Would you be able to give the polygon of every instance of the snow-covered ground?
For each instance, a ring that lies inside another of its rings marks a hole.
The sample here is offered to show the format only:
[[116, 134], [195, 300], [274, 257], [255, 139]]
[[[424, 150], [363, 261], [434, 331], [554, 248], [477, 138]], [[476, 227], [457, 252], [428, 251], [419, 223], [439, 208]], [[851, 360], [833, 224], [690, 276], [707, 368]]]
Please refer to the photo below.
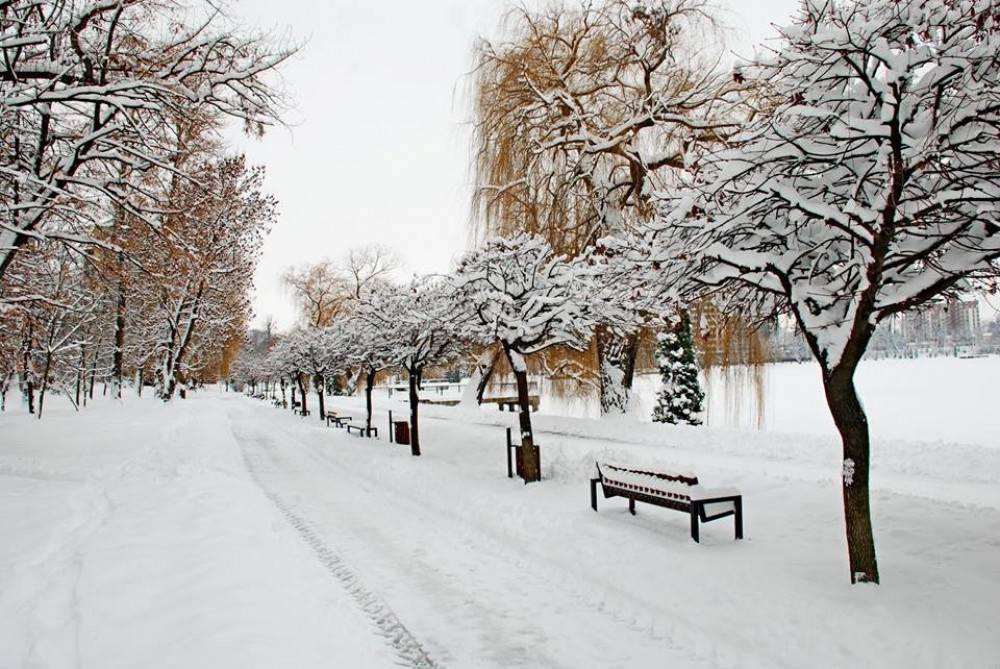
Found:
[[[869, 415], [872, 432], [877, 438], [970, 443], [1000, 448], [1000, 421], [994, 419], [997, 383], [1000, 378], [1000, 356], [964, 359], [954, 357], [866, 360], [859, 367], [857, 378], [858, 391]], [[818, 364], [812, 362], [765, 365], [765, 430], [782, 432], [835, 434], [835, 429], [824, 399]], [[716, 374], [710, 389], [711, 400], [709, 422], [713, 427], [753, 427], [752, 398], [745, 392], [738, 399], [727, 391]]]
[[[862, 361], [857, 377], [859, 393], [869, 415], [872, 432], [876, 438], [967, 443], [1000, 448], [1000, 421], [990, 419], [995, 409], [995, 388], [1000, 375], [1000, 356], [965, 359], [952, 357], [869, 360]], [[764, 430], [772, 432], [836, 435], [835, 429], [825, 402], [818, 365], [810, 361], [801, 363], [777, 363], [764, 365]], [[744, 383], [728, 381], [717, 370], [710, 373], [706, 389], [708, 414], [706, 423], [712, 427], [757, 430], [755, 399], [751, 386]], [[600, 414], [597, 398], [558, 397], [543, 391], [541, 413], [593, 418]], [[635, 379], [633, 415], [640, 420], [650, 421], [659, 383], [657, 375], [640, 375]]]
[[[54, 404], [43, 422], [16, 413], [0, 419], [0, 667], [317, 667], [321, 666], [560, 667], [854, 667], [994, 667], [1000, 656], [1000, 448], [879, 438], [875, 443], [873, 502], [883, 585], [851, 587], [846, 572], [835, 438], [536, 416], [545, 480], [527, 487], [505, 477], [503, 429], [515, 416], [495, 411], [423, 406], [423, 457], [413, 459], [406, 448], [359, 438], [240, 395], [204, 391], [166, 407], [148, 399], [98, 404], [77, 415]], [[706, 485], [739, 486], [745, 495], [747, 540], [734, 543], [729, 519], [703, 526], [703, 544], [690, 542], [685, 515], [641, 505], [633, 518], [620, 500], [602, 501], [598, 515], [589, 510], [587, 483], [595, 458], [695, 472]], [[380, 398], [377, 425], [386, 425], [385, 408], [405, 412], [405, 404]], [[359, 399], [334, 397], [331, 404], [358, 415]]]

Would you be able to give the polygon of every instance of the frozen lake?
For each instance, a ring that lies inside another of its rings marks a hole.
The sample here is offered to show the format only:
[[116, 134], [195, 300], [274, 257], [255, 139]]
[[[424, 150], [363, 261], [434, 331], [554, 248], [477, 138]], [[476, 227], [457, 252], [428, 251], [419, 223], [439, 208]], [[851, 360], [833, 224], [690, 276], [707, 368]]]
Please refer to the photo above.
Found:
[[[1000, 422], [991, 412], [998, 410], [995, 392], [1000, 375], [1000, 356], [966, 359], [947, 357], [864, 361], [859, 369], [857, 382], [861, 398], [868, 412], [874, 438], [969, 443], [1000, 447]], [[772, 363], [764, 369], [764, 430], [784, 433], [836, 434], [827, 409], [817, 363]], [[751, 390], [726, 383], [717, 372], [711, 375], [707, 386], [708, 424], [714, 428], [756, 429], [755, 401]], [[541, 412], [578, 417], [598, 417], [598, 406], [595, 398], [557, 398], [545, 396]], [[659, 380], [654, 374], [636, 378], [635, 417], [649, 421]]]

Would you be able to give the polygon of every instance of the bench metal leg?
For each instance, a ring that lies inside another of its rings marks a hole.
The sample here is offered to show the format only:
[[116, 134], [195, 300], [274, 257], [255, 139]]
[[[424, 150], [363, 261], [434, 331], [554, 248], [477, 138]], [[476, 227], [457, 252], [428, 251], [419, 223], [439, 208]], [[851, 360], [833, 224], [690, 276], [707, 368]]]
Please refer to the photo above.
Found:
[[735, 539], [739, 540], [743, 539], [743, 525], [742, 502], [741, 497], [737, 497], [734, 501], [735, 514], [734, 515]]
[[699, 512], [697, 503], [692, 503], [690, 509], [691, 537], [695, 542], [700, 543], [699, 528]]
[[597, 503], [597, 485], [601, 479], [598, 478], [591, 478], [590, 481], [590, 492], [591, 504], [592, 508], [595, 512], [598, 510]]
[[633, 498], [629, 498], [629, 511], [632, 515], [636, 515], [635, 508], [635, 499]]

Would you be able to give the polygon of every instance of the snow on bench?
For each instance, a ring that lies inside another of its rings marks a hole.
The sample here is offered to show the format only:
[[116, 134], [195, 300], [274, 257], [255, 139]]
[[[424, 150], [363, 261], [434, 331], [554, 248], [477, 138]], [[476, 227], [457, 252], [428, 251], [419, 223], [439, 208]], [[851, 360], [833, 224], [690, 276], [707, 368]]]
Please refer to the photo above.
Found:
[[734, 516], [735, 539], [743, 539], [742, 498], [739, 491], [731, 488], [708, 489], [701, 486], [695, 475], [665, 473], [631, 469], [607, 463], [596, 463], [598, 476], [590, 480], [591, 504], [593, 510], [597, 512], [597, 485], [600, 484], [605, 498], [622, 497], [629, 499], [629, 512], [635, 515], [635, 501], [689, 513], [691, 520], [691, 538], [699, 543], [699, 522], [708, 522], [729, 516]]

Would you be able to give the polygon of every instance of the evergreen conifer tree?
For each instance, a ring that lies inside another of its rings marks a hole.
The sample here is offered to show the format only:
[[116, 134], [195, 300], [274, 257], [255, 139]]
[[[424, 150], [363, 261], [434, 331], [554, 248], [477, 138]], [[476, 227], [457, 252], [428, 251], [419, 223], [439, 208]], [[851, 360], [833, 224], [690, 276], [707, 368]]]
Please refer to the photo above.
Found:
[[662, 384], [653, 413], [653, 421], [675, 424], [684, 423], [700, 426], [704, 395], [700, 385], [698, 375], [699, 371], [695, 357], [689, 316], [685, 312], [672, 330], [659, 335], [657, 354]]

